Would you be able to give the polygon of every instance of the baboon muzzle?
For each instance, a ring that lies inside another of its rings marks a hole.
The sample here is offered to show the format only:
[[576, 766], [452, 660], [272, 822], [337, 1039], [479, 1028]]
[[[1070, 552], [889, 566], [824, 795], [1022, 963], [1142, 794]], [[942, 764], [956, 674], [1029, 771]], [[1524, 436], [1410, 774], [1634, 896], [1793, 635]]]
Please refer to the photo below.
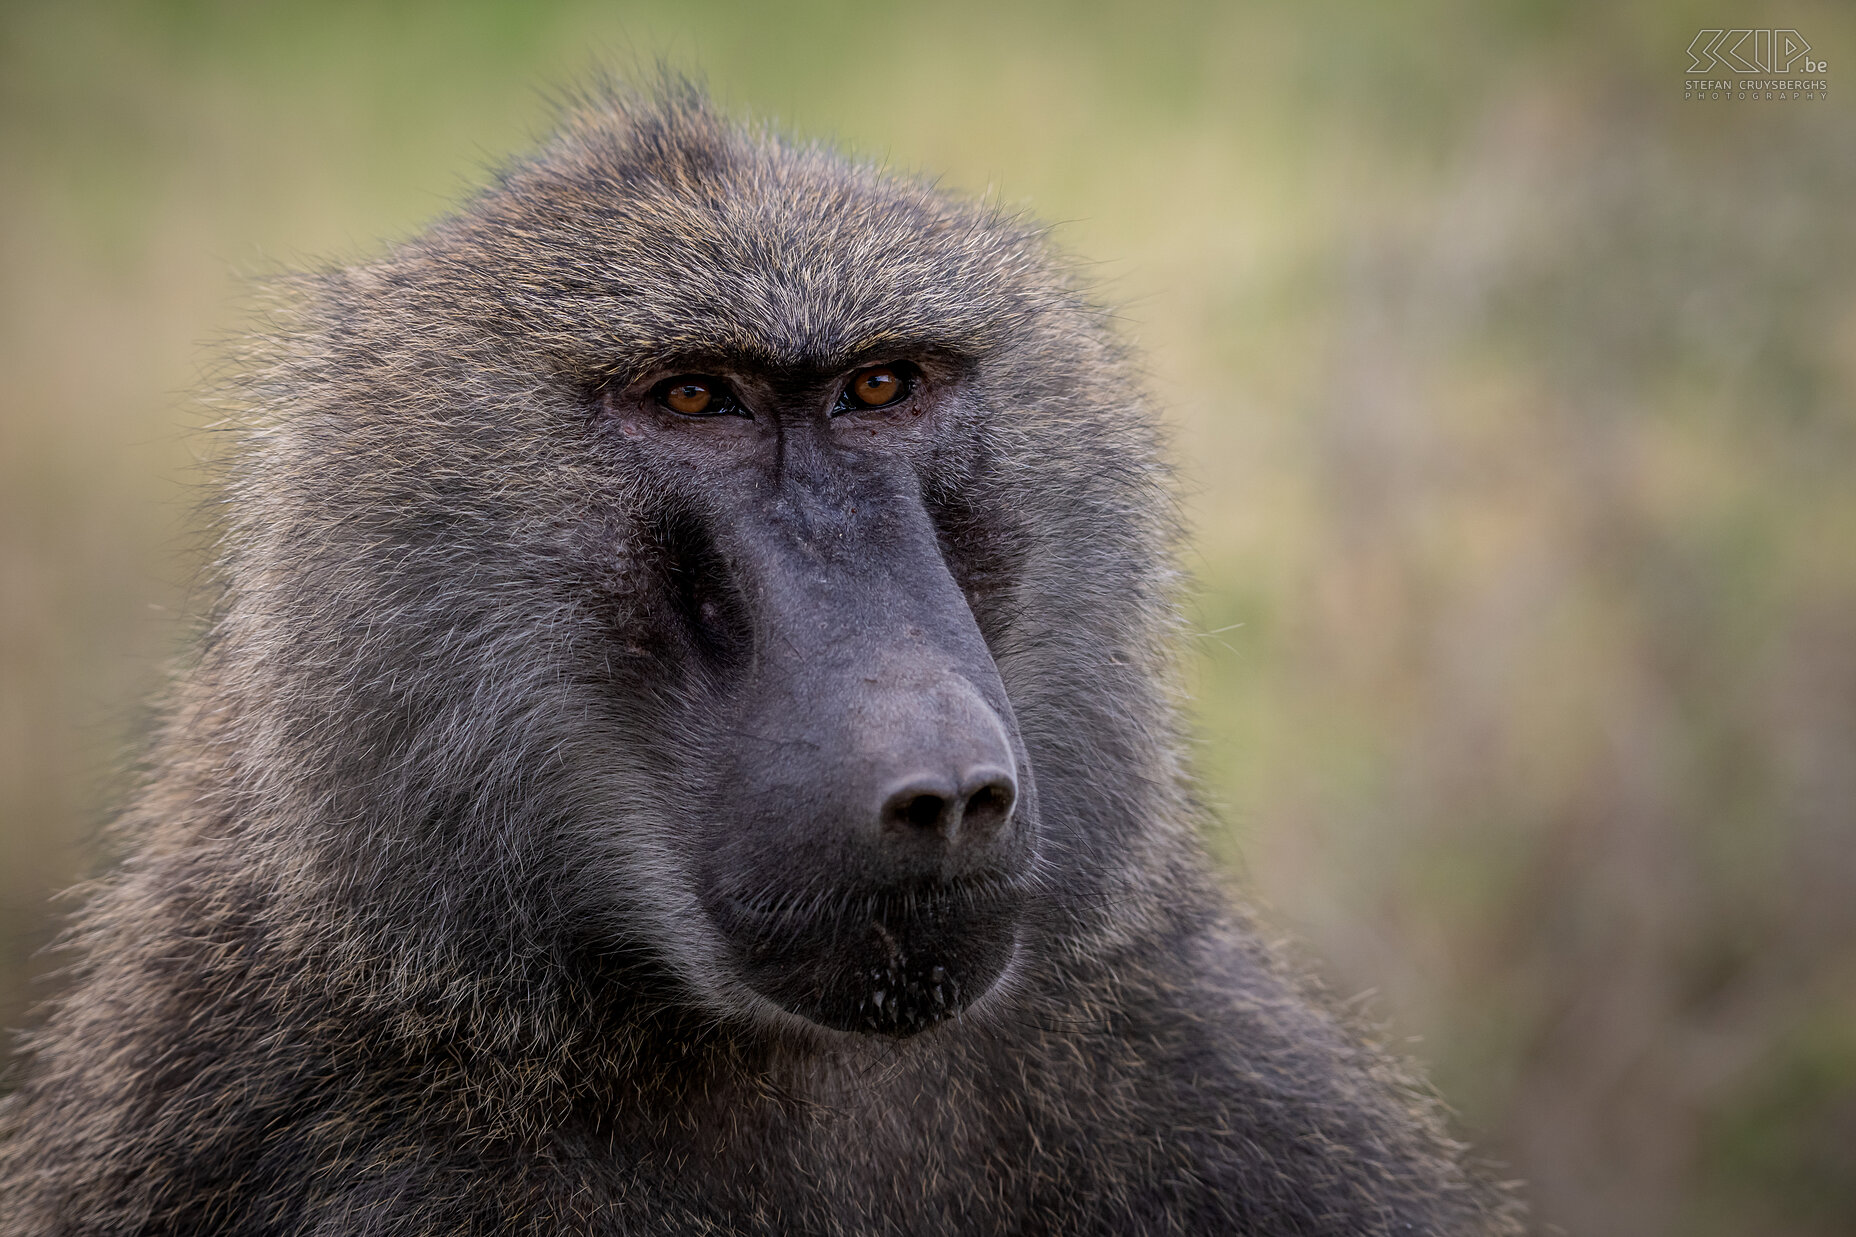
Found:
[[727, 694], [731, 727], [699, 868], [704, 900], [750, 987], [790, 1011], [835, 1028], [911, 1034], [957, 1011], [990, 988], [1009, 960], [1015, 938], [1020, 884], [1031, 850], [1036, 805], [1023, 746], [1002, 682], [965, 597], [951, 575], [911, 472], [819, 457], [803, 468], [786, 470], [766, 488], [750, 487], [712, 515], [710, 533], [748, 644]]

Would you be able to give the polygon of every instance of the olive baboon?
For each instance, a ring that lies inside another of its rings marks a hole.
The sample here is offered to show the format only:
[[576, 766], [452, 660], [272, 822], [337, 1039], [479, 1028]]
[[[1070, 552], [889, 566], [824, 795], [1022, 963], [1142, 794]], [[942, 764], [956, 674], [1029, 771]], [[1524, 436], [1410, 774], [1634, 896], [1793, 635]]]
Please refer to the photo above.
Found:
[[1514, 1207], [1473, 1175], [1401, 1072], [1307, 993], [1214, 890], [1195, 842], [1168, 679], [1175, 527], [1155, 427], [1111, 328], [1035, 230], [1006, 214], [721, 120], [695, 91], [672, 84], [648, 99], [614, 89], [573, 108], [552, 143], [451, 217], [378, 261], [293, 280], [245, 367], [249, 428], [229, 467], [218, 607], [121, 832], [128, 859], [92, 890], [70, 940], [82, 961], [28, 1044], [0, 1155], [5, 1234], [1184, 1233], [1512, 1233]]

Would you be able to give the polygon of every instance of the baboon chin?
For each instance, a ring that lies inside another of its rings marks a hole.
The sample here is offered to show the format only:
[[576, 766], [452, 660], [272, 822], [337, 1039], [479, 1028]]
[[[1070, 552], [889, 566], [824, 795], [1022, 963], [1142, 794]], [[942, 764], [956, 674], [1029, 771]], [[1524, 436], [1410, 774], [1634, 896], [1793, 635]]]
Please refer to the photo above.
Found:
[[989, 990], [1011, 958], [1017, 901], [1009, 891], [951, 884], [846, 895], [799, 914], [759, 913], [737, 902], [716, 911], [716, 923], [735, 948], [748, 986], [786, 1010], [831, 1029], [899, 1036], [914, 1034], [959, 1012]]
[[1513, 1234], [1516, 1204], [1467, 1165], [1419, 1083], [1290, 970], [1221, 891], [1201, 851], [1172, 678], [1179, 532], [1159, 424], [1111, 316], [1025, 217], [721, 118], [699, 92], [673, 82], [649, 93], [604, 88], [569, 108], [554, 139], [449, 217], [368, 263], [280, 280], [221, 400], [243, 408], [245, 434], [223, 464], [218, 599], [115, 835], [127, 860], [91, 887], [66, 943], [77, 955], [0, 1109], [0, 1236], [547, 1234]]

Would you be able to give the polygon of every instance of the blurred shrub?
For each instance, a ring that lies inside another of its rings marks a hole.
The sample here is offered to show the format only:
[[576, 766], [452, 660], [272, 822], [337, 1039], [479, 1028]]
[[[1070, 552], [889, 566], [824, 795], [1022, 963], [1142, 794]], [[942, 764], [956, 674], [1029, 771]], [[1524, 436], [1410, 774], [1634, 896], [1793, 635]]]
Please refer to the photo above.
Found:
[[[1242, 805], [1260, 878], [1350, 981], [1384, 983], [1404, 1025], [1421, 1030], [1443, 1087], [1529, 1177], [1542, 1215], [1580, 1233], [1847, 1232], [1856, 1166], [1856, 1060], [1849, 991], [1856, 964], [1856, 392], [1848, 359], [1856, 342], [1856, 134], [1822, 116], [1756, 126], [1600, 91], [1565, 92], [1535, 83], [1502, 100], [1418, 199], [1363, 210], [1348, 245], [1312, 257], [1303, 278], [1326, 285], [1331, 299], [1309, 311], [1295, 440], [1305, 478], [1290, 545], [1260, 542], [1273, 616], [1240, 677], [1212, 658], [1202, 691], [1276, 718], [1267, 746], [1228, 793]], [[1234, 621], [1246, 604], [1212, 592], [1207, 625]]]

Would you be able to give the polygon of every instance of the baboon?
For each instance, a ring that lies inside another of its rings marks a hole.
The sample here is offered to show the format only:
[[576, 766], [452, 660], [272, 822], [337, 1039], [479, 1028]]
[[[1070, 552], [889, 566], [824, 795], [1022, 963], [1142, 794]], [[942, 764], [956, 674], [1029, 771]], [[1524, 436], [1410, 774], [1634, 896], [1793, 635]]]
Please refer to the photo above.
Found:
[[1200, 851], [1170, 677], [1179, 534], [1155, 418], [1113, 324], [1039, 230], [1019, 217], [722, 117], [693, 86], [595, 89], [568, 107], [552, 141], [446, 219], [377, 260], [287, 280], [239, 365], [243, 432], [226, 465], [216, 602], [118, 835], [125, 859], [91, 888], [66, 943], [78, 961], [32, 1033], [4, 1117], [0, 1232], [23, 1234], [1492, 1234], [1518, 1231], [1514, 1204], [1470, 1169], [1412, 1076], [1322, 1003], [1218, 891]]

